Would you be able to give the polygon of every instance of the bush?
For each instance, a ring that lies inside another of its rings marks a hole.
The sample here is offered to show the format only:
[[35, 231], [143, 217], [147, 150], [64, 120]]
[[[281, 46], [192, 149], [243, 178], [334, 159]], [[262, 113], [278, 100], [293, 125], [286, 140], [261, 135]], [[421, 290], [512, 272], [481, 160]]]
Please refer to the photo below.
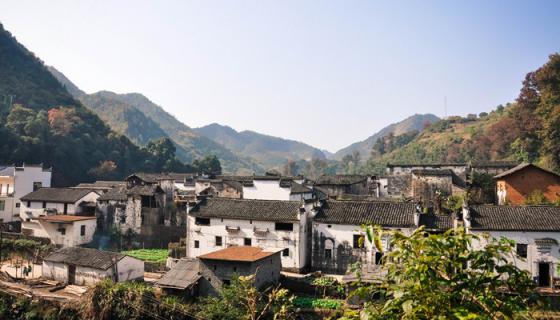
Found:
[[294, 300], [294, 306], [301, 308], [312, 308], [325, 309], [336, 310], [342, 308], [342, 301], [334, 299], [322, 299], [310, 297], [296, 297]]

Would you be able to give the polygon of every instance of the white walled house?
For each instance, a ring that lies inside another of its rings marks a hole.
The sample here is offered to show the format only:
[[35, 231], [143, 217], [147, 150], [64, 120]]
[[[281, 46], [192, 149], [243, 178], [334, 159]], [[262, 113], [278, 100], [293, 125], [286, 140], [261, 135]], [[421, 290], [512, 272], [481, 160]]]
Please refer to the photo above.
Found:
[[[269, 175], [270, 176], [254, 176], [251, 182], [243, 183], [243, 198], [246, 199], [269, 200], [283, 200], [285, 201], [292, 200], [292, 195], [294, 196], [295, 200], [301, 200], [301, 196], [299, 198], [295, 194], [308, 194], [310, 199], [312, 196], [312, 191], [309, 189], [304, 191], [303, 188], [307, 188], [302, 185], [303, 181], [303, 177], [299, 178], [285, 177]], [[292, 193], [292, 186], [298, 192], [293, 194]]]
[[509, 257], [509, 260], [521, 269], [529, 271], [539, 287], [549, 287], [560, 280], [560, 207], [554, 206], [511, 206], [480, 205], [463, 208], [463, 217], [465, 226], [470, 233], [479, 235], [481, 239], [474, 244], [475, 248], [480, 248], [488, 242], [483, 238], [483, 234], [496, 239], [504, 237], [515, 241], [517, 256]]
[[281, 260], [283, 269], [297, 271], [304, 269], [309, 263], [310, 242], [309, 237], [310, 227], [309, 216], [312, 205], [297, 201], [256, 200], [219, 198], [209, 198], [190, 210], [187, 223], [187, 258], [194, 258], [221, 249], [231, 246], [254, 246], [266, 249], [270, 248], [282, 249]]
[[25, 195], [42, 187], [51, 187], [52, 170], [43, 168], [42, 165], [24, 165], [22, 166], [0, 166], [0, 222], [9, 222], [19, 220], [21, 202], [20, 198]]
[[43, 277], [68, 284], [85, 285], [91, 286], [104, 279], [110, 279], [116, 282], [139, 280], [143, 280], [144, 272], [144, 262], [138, 259], [118, 253], [98, 250], [89, 248], [73, 247], [61, 249], [48, 255], [43, 262], [43, 269], [42, 273]]
[[[317, 212], [313, 220], [312, 269], [329, 273], [346, 274], [350, 265], [358, 261], [362, 261], [365, 271], [370, 272], [380, 271], [380, 264], [383, 254], [377, 250], [373, 245], [364, 239], [360, 240], [365, 234], [362, 225], [367, 224], [379, 225], [386, 230], [399, 230], [408, 235], [420, 225], [427, 225], [427, 229], [445, 229], [452, 225], [450, 216], [445, 216], [421, 214], [414, 203], [379, 201], [345, 201], [327, 200], [320, 202], [319, 206], [315, 209]], [[390, 250], [390, 238], [383, 236], [382, 243], [384, 251]]]
[[96, 228], [97, 222], [95, 215], [95, 211], [96, 201], [99, 196], [96, 192], [86, 189], [58, 188], [41, 188], [22, 197], [21, 202], [22, 233], [33, 236], [40, 237], [49, 238], [53, 244], [59, 245], [64, 247], [81, 245], [91, 242]]

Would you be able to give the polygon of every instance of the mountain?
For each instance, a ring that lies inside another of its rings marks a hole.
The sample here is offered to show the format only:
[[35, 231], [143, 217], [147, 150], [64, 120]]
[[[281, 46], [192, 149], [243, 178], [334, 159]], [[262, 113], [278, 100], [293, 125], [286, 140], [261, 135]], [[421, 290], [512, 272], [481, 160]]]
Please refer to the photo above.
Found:
[[353, 152], [358, 151], [362, 159], [367, 159], [371, 152], [372, 148], [378, 139], [392, 133], [396, 136], [413, 131], [421, 131], [426, 123], [434, 123], [440, 120], [438, 117], [432, 114], [415, 114], [399, 122], [391, 124], [385, 127], [373, 135], [362, 141], [354, 143], [347, 147], [341, 149], [332, 155], [332, 159], [341, 160], [346, 155], [351, 155]]
[[[53, 167], [53, 184], [58, 186], [71, 185], [96, 179], [121, 179], [134, 171], [158, 171], [162, 169], [156, 165], [160, 160], [156, 155], [138, 147], [125, 137], [112, 131], [99, 117], [86, 108], [70, 94], [49, 71], [41, 60], [23, 46], [0, 24], [0, 163], [42, 163], [45, 167]], [[169, 159], [174, 166], [175, 159]]]
[[51, 72], [63, 86], [87, 107], [93, 111], [109, 125], [113, 130], [126, 136], [139, 145], [145, 145], [149, 141], [163, 137], [169, 137], [174, 143], [177, 149], [176, 153], [179, 159], [188, 162], [211, 154], [215, 155], [220, 159], [224, 172], [231, 173], [250, 174], [263, 171], [261, 167], [253, 160], [241, 157], [221, 145], [206, 137], [202, 136], [184, 124], [168, 113], [162, 108], [141, 94], [137, 93], [118, 94], [110, 91], [104, 91], [88, 94], [81, 90], [68, 79], [64, 74], [53, 67], [49, 67]]
[[272, 136], [262, 134], [252, 131], [241, 131], [239, 132], [228, 126], [213, 123], [213, 124], [194, 129], [196, 132], [217, 142], [235, 152], [239, 154], [246, 155], [254, 159], [264, 167], [268, 169], [276, 168], [285, 164], [288, 158], [295, 161], [302, 159], [307, 160], [314, 158], [326, 159], [325, 154], [320, 150], [304, 143]]

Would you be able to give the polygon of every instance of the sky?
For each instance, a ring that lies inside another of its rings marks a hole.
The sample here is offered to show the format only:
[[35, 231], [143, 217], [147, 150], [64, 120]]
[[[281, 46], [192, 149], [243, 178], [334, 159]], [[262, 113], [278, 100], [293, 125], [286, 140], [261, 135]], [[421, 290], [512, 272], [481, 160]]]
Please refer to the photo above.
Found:
[[198, 1], [0, 0], [0, 22], [22, 43], [46, 63], [55, 67], [87, 93], [108, 90], [119, 93], [140, 92], [190, 127], [197, 127], [216, 122], [240, 130], [249, 130], [304, 142], [332, 152], [366, 138], [387, 125], [417, 113], [433, 113], [441, 117], [487, 111], [516, 98], [525, 74], [544, 64], [550, 54], [560, 51], [560, 1], [302, 1], [222, 1], [202, 0]]

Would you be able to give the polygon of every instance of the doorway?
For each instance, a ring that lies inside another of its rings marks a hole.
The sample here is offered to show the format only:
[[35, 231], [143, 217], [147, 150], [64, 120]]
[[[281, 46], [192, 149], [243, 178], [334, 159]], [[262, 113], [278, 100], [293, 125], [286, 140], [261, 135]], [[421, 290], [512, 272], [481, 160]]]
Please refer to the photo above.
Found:
[[68, 284], [75, 284], [75, 279], [76, 267], [73, 265], [69, 265], [68, 268]]
[[550, 263], [544, 262], [540, 262], [538, 265], [538, 286], [541, 287], [550, 287]]

